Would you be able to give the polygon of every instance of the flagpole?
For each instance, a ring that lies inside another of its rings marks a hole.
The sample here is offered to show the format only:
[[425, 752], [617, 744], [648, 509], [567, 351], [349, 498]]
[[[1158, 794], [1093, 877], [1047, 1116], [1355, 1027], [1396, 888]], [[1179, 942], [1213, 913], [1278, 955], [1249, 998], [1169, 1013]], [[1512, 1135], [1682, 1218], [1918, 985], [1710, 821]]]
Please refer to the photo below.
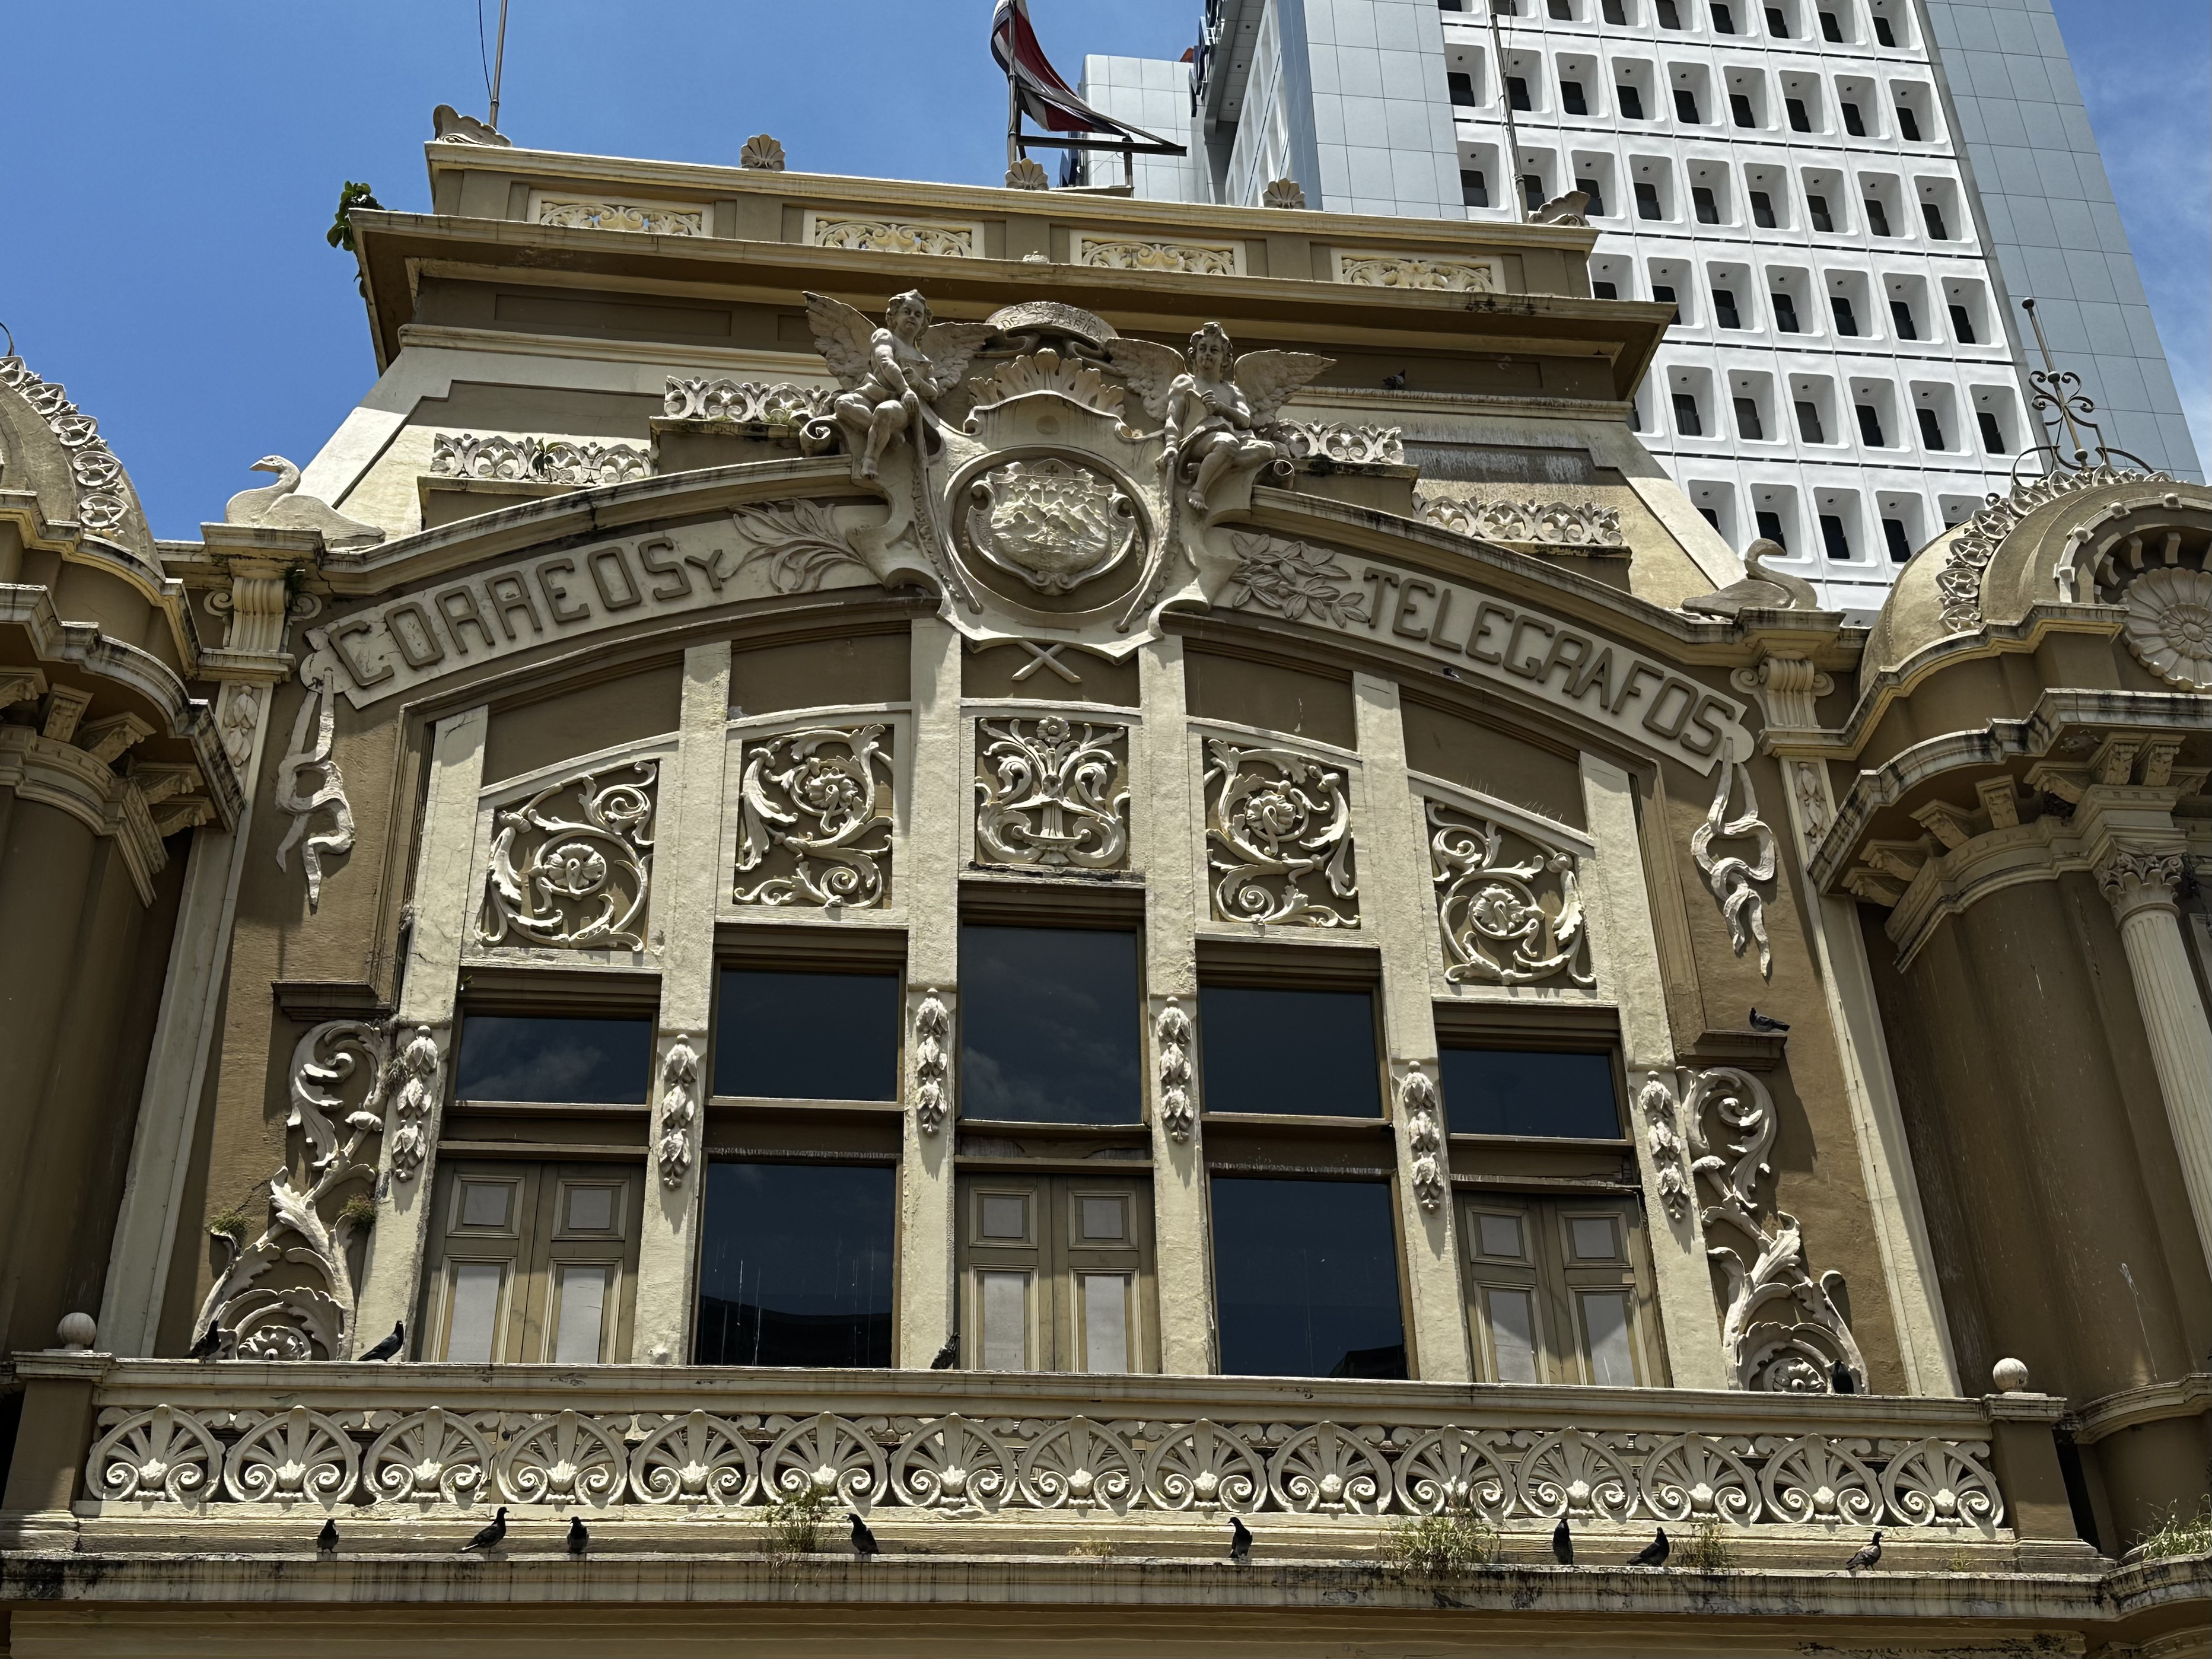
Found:
[[508, 0], [501, 0], [501, 5], [489, 103], [488, 125], [493, 131], [497, 132], [501, 98], [501, 89], [503, 74], [504, 40], [507, 28]]
[[1019, 158], [1019, 104], [1018, 91], [1010, 53], [1007, 72], [1008, 101], [1007, 165], [1010, 170]]

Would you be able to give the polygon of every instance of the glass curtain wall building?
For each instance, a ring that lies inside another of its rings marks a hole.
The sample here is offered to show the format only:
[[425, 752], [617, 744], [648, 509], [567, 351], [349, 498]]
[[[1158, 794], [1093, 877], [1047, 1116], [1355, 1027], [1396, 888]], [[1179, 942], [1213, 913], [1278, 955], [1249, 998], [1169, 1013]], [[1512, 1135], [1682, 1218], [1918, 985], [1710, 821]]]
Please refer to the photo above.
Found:
[[1595, 295], [1674, 304], [1680, 318], [1634, 403], [1641, 438], [1732, 546], [1768, 536], [1834, 607], [1871, 610], [1909, 555], [2008, 486], [2016, 461], [2038, 441], [2025, 376], [2039, 362], [2018, 301], [2036, 298], [2052, 348], [2099, 405], [2107, 441], [2182, 478], [2203, 476], [2048, 0], [1211, 0], [1187, 64], [1090, 58], [1085, 90], [1102, 108], [1163, 128], [1164, 84], [1179, 85], [1192, 158], [1146, 169], [1139, 196], [1252, 205], [1274, 178], [1295, 179], [1311, 208], [1346, 212], [1512, 221], [1579, 190], [1587, 221], [1602, 233], [1589, 269]]

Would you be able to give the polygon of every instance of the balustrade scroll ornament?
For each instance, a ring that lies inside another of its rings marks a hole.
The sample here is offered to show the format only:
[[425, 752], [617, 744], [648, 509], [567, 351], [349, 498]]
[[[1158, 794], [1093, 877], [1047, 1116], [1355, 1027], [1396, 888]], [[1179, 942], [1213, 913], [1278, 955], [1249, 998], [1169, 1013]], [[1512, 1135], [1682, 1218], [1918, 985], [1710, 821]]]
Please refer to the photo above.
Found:
[[[643, 948], [642, 923], [649, 897], [657, 762], [643, 760], [550, 783], [521, 805], [496, 813], [497, 827], [476, 938], [481, 946], [517, 945], [573, 949]], [[573, 790], [577, 802], [574, 817], [554, 810], [549, 803]], [[626, 769], [635, 781], [607, 784], [602, 781]]]
[[1386, 253], [1339, 254], [1337, 280], [1346, 284], [1414, 289], [1486, 293], [1498, 291], [1501, 285], [1497, 263], [1488, 260], [1468, 261]]
[[428, 1151], [428, 1127], [440, 1096], [442, 1055], [430, 1027], [419, 1025], [400, 1048], [397, 1063], [400, 1085], [393, 1102], [392, 1127], [386, 1145], [386, 1155], [393, 1181], [411, 1182], [422, 1168]]
[[1483, 501], [1444, 497], [1419, 500], [1419, 517], [1440, 528], [1473, 538], [1518, 544], [1608, 550], [1626, 548], [1619, 509], [1590, 502], [1486, 500]]
[[[1763, 917], [1764, 897], [1753, 884], [1771, 881], [1776, 874], [1777, 840], [1771, 830], [1762, 821], [1749, 769], [1741, 761], [1730, 758], [1717, 766], [1716, 794], [1705, 817], [1691, 836], [1691, 851], [1727, 921], [1735, 953], [1740, 957], [1755, 941], [1763, 977], [1771, 978], [1771, 951]], [[1714, 839], [1753, 838], [1758, 849], [1754, 860], [1711, 852]], [[1740, 786], [1744, 803], [1741, 815], [1728, 817], [1729, 799]]]
[[1398, 1104], [1412, 1162], [1412, 1182], [1420, 1207], [1432, 1212], [1442, 1206], [1449, 1187], [1443, 1166], [1442, 1103], [1434, 1082], [1425, 1073], [1419, 1061], [1410, 1062], [1400, 1088]]
[[[1727, 1245], [1709, 1246], [1708, 1255], [1723, 1267], [1728, 1282], [1722, 1339], [1735, 1388], [1779, 1392], [1827, 1392], [1832, 1364], [1842, 1362], [1863, 1394], [1868, 1384], [1863, 1358], [1834, 1297], [1829, 1275], [1815, 1281], [1807, 1266], [1801, 1224], [1789, 1212], [1769, 1209], [1759, 1192], [1772, 1174], [1767, 1161], [1778, 1123], [1771, 1097], [1755, 1075], [1724, 1066], [1696, 1074], [1686, 1091], [1684, 1115], [1692, 1156], [1692, 1171], [1711, 1185], [1717, 1200], [1700, 1212], [1707, 1229], [1725, 1225], [1744, 1237], [1751, 1258]], [[1759, 1316], [1778, 1307], [1789, 1322]], [[1705, 1124], [1709, 1113], [1721, 1126], [1710, 1139]]]
[[1531, 856], [1508, 859], [1505, 827], [1443, 802], [1426, 802], [1439, 927], [1449, 981], [1524, 985], [1557, 977], [1584, 988], [1593, 987], [1576, 855], [1514, 831], [1534, 849]]
[[[343, 775], [333, 753], [337, 699], [332, 664], [313, 656], [301, 665], [301, 678], [307, 692], [295, 720], [289, 749], [278, 763], [274, 786], [275, 805], [293, 821], [274, 852], [279, 870], [288, 870], [291, 849], [300, 847], [311, 914], [319, 908], [324, 857], [349, 853], [355, 842], [356, 828]], [[319, 785], [303, 793], [301, 774], [319, 774]], [[327, 828], [314, 829], [319, 814], [329, 813]]]
[[741, 788], [742, 818], [736, 866], [739, 877], [765, 871], [773, 860], [789, 860], [789, 868], [732, 890], [738, 904], [876, 907], [884, 902], [886, 871], [890, 854], [892, 780], [884, 725], [849, 727], [813, 727], [748, 743]]
[[1171, 1139], [1179, 1143], [1189, 1141], [1196, 1119], [1188, 1091], [1194, 1076], [1189, 1050], [1193, 1035], [1192, 1021], [1176, 997], [1169, 997], [1157, 1020], [1155, 1032], [1162, 1121]]
[[1284, 420], [1277, 422], [1268, 431], [1285, 445], [1292, 460], [1324, 459], [1334, 465], [1404, 465], [1403, 428], [1373, 425], [1348, 426], [1332, 422]]
[[1048, 715], [1029, 720], [978, 721], [978, 736], [983, 745], [978, 762], [976, 836], [982, 858], [1002, 864], [1054, 869], [1108, 869], [1127, 862], [1129, 791], [1123, 782], [1127, 727], [1074, 723], [1062, 716]]
[[1293, 1412], [1273, 1420], [1095, 1420], [1037, 1411], [899, 1418], [672, 1408], [398, 1407], [323, 1389], [283, 1409], [173, 1407], [128, 1397], [102, 1405], [85, 1471], [88, 1493], [99, 1499], [244, 1519], [301, 1503], [327, 1509], [370, 1498], [409, 1503], [455, 1522], [491, 1500], [621, 1512], [626, 1525], [678, 1524], [705, 1511], [751, 1513], [811, 1491], [862, 1513], [884, 1507], [950, 1512], [981, 1522], [1006, 1512], [1071, 1510], [1100, 1522], [1130, 1514], [1278, 1514], [1326, 1523], [1370, 1516], [1460, 1514], [1537, 1537], [1563, 1516], [1579, 1525], [1721, 1523], [1743, 1530], [1883, 1524], [1927, 1543], [1996, 1543], [2006, 1512], [1987, 1440], [1943, 1433], [1872, 1436], [1815, 1430], [1782, 1417], [1779, 1401], [1732, 1414], [1755, 1425], [1717, 1433], [1685, 1432], [1657, 1418], [1595, 1431], [1559, 1424], [1559, 1412], [1521, 1407], [1511, 1424], [1340, 1422]]
[[668, 418], [797, 427], [813, 418], [828, 416], [833, 392], [828, 388], [781, 382], [736, 381], [725, 378], [668, 376], [665, 380], [664, 413]]
[[1078, 236], [1075, 264], [1086, 267], [1205, 276], [1234, 276], [1241, 273], [1241, 244], [1199, 244], [1187, 241]]
[[1211, 790], [1207, 822], [1209, 866], [1218, 875], [1212, 890], [1214, 915], [1218, 920], [1346, 928], [1358, 926], [1356, 899], [1346, 773], [1287, 749], [1243, 747], [1228, 739], [1209, 738], [1205, 781]]
[[927, 988], [915, 1011], [915, 1117], [921, 1133], [933, 1135], [941, 1128], [948, 1111], [950, 1016], [935, 988]]
[[683, 1185], [694, 1160], [692, 1128], [697, 1115], [699, 1059], [688, 1037], [679, 1035], [665, 1053], [660, 1066], [660, 1109], [655, 1146], [656, 1156], [664, 1185], [672, 1189]]
[[538, 203], [538, 222], [546, 226], [616, 230], [677, 236], [696, 237], [707, 235], [704, 210], [685, 210], [657, 204], [548, 198]]
[[460, 433], [434, 435], [430, 476], [482, 480], [533, 482], [590, 487], [637, 481], [652, 476], [651, 456], [642, 447], [589, 441]]
[[979, 226], [936, 222], [823, 218], [813, 221], [812, 244], [818, 247], [960, 258], [982, 258]]
[[1686, 1214], [1691, 1200], [1683, 1144], [1680, 1135], [1677, 1102], [1673, 1090], [1657, 1073], [1650, 1073], [1636, 1097], [1638, 1113], [1644, 1123], [1646, 1143], [1661, 1198], [1670, 1216], [1680, 1221]]
[[[198, 1310], [192, 1332], [195, 1346], [212, 1334], [236, 1358], [270, 1360], [349, 1358], [356, 1303], [348, 1249], [361, 1218], [351, 1201], [326, 1218], [321, 1206], [337, 1188], [354, 1180], [373, 1188], [376, 1171], [361, 1155], [363, 1140], [384, 1130], [383, 1104], [392, 1075], [388, 1031], [380, 1024], [336, 1019], [314, 1026], [295, 1046], [289, 1078], [290, 1108], [286, 1127], [301, 1131], [310, 1186], [295, 1188], [289, 1167], [279, 1166], [270, 1182], [270, 1222], [251, 1246], [226, 1228], [211, 1233], [228, 1259]], [[262, 1286], [255, 1282], [281, 1261], [319, 1274], [321, 1285]], [[358, 1076], [367, 1079], [360, 1101], [349, 1111], [343, 1091]], [[342, 1113], [347, 1133], [342, 1141], [331, 1118]]]

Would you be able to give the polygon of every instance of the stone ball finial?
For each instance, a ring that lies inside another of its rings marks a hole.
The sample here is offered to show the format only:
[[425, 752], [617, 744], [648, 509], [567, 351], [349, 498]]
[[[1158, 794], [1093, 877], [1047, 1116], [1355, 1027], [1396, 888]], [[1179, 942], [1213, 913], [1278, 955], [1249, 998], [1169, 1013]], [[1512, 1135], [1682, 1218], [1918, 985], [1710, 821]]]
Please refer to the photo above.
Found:
[[82, 1352], [90, 1350], [97, 1338], [97, 1328], [93, 1316], [81, 1311], [73, 1311], [64, 1316], [58, 1324], [57, 1334], [65, 1351]]
[[1992, 1382], [2000, 1392], [2008, 1394], [2025, 1391], [2028, 1389], [2030, 1379], [2029, 1371], [2024, 1362], [2014, 1358], [1999, 1358], [1991, 1370]]

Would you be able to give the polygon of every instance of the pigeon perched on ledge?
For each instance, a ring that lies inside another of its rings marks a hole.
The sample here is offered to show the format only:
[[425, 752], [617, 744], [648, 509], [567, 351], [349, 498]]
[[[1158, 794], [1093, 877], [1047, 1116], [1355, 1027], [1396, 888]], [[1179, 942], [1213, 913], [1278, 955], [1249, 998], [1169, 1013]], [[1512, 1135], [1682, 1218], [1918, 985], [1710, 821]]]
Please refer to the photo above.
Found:
[[1254, 1536], [1239, 1517], [1233, 1515], [1230, 1517], [1232, 1528], [1232, 1539], [1230, 1558], [1234, 1563], [1243, 1564], [1249, 1561]]
[[1671, 1551], [1671, 1544], [1662, 1527], [1657, 1528], [1655, 1539], [1626, 1564], [1632, 1566], [1664, 1567]]
[[488, 1551], [496, 1548], [503, 1540], [507, 1531], [507, 1508], [501, 1506], [497, 1509], [493, 1521], [483, 1528], [467, 1543], [462, 1547], [462, 1553]]
[[1858, 1393], [1856, 1379], [1850, 1369], [1840, 1358], [1832, 1361], [1830, 1374], [1831, 1392], [1838, 1395], [1851, 1395]]
[[405, 1336], [404, 1321], [396, 1322], [392, 1332], [358, 1357], [363, 1361], [378, 1362], [388, 1361], [401, 1353], [404, 1346]]
[[1562, 1515], [1552, 1535], [1552, 1545], [1556, 1561], [1562, 1566], [1572, 1566], [1574, 1563], [1573, 1542], [1569, 1522], [1565, 1516]]
[[218, 1324], [211, 1322], [207, 1329], [187, 1351], [187, 1357], [196, 1360], [205, 1360], [216, 1358], [223, 1347], [224, 1334]]
[[1789, 1023], [1762, 1014], [1754, 1006], [1749, 1011], [1748, 1022], [1754, 1030], [1768, 1033], [1786, 1033], [1792, 1028]]
[[957, 1339], [954, 1339], [946, 1342], [938, 1352], [931, 1362], [930, 1369], [936, 1370], [956, 1369], [959, 1355]]
[[1868, 1543], [1852, 1554], [1845, 1563], [1847, 1571], [1854, 1572], [1875, 1566], [1882, 1556], [1881, 1530], [1877, 1528]]
[[857, 1514], [848, 1511], [851, 1541], [856, 1555], [862, 1558], [873, 1558], [880, 1553], [879, 1547], [871, 1529]]
[[572, 1516], [566, 1537], [566, 1551], [570, 1556], [582, 1557], [588, 1549], [590, 1534], [580, 1514]]
[[321, 1553], [335, 1553], [339, 1543], [339, 1534], [334, 1518], [326, 1518], [316, 1540], [317, 1551]]

